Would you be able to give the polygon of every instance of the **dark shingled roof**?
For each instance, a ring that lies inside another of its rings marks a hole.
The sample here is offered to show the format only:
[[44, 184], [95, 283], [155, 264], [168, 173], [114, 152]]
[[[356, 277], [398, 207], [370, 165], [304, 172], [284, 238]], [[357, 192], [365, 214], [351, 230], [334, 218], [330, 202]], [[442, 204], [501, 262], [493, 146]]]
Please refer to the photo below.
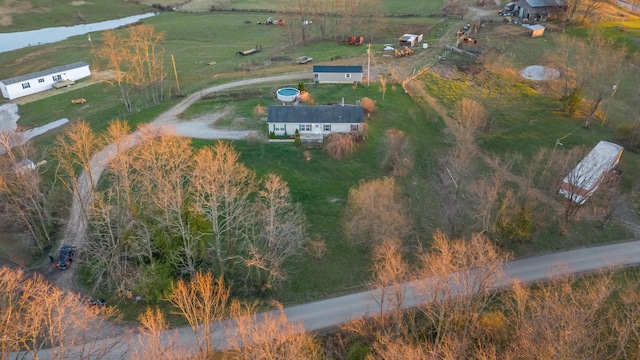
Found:
[[66, 65], [64, 65], [40, 71], [2, 80], [0, 81], [6, 85], [17, 83], [34, 79], [43, 77], [49, 75], [54, 74], [68, 70], [77, 68], [85, 66], [88, 66], [88, 63], [82, 61]]
[[324, 73], [361, 73], [363, 70], [362, 66], [313, 66], [313, 72]]
[[350, 105], [294, 105], [287, 106], [279, 105], [270, 105], [268, 108], [268, 123], [272, 123], [276, 122], [281, 123], [364, 123], [364, 109], [362, 106]]
[[561, 7], [565, 5], [565, 2], [562, 0], [525, 0], [532, 8], [539, 7]]

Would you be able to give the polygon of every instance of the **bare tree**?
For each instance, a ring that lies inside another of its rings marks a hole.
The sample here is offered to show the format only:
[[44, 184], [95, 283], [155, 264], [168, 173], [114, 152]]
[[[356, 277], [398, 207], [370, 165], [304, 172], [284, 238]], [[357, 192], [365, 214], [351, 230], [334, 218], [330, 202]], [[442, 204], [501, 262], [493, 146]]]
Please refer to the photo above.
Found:
[[255, 193], [257, 186], [254, 173], [238, 162], [239, 155], [230, 144], [220, 141], [212, 148], [203, 148], [196, 154], [194, 171], [191, 179], [194, 193], [194, 203], [196, 212], [205, 216], [211, 225], [211, 231], [208, 235], [208, 246], [213, 256], [217, 273], [221, 275], [225, 275], [229, 263], [242, 262], [241, 247], [247, 246], [245, 240], [251, 224], [250, 218], [251, 212], [250, 198]]
[[111, 30], [103, 32], [103, 37], [101, 45], [95, 51], [96, 56], [105, 61], [106, 68], [114, 73], [113, 80], [108, 80], [111, 84], [118, 87], [121, 99], [128, 113], [133, 112], [132, 96], [136, 90], [149, 90], [148, 96], [154, 104], [164, 99], [163, 89], [165, 84], [166, 74], [163, 65], [163, 50], [158, 48], [158, 43], [164, 39], [164, 34], [156, 33], [154, 27], [147, 25], [129, 27], [126, 38]]
[[[74, 293], [66, 293], [59, 289], [53, 287], [39, 275], [27, 276], [23, 271], [1, 267], [0, 272], [0, 284], [3, 290], [0, 294], [0, 316], [0, 332], [2, 336], [2, 358], [6, 357], [8, 352], [18, 352], [18, 356], [27, 356], [37, 359], [40, 351], [49, 348], [48, 358], [55, 359], [82, 358], [92, 358], [99, 359], [114, 346], [122, 344], [122, 340], [107, 326], [106, 320], [116, 314], [114, 308], [107, 306], [97, 309], [88, 307], [84, 299]], [[104, 336], [113, 336], [115, 340], [108, 345], [97, 343]], [[122, 338], [128, 334], [121, 334]]]
[[51, 242], [50, 234], [53, 226], [53, 220], [48, 208], [47, 196], [41, 188], [41, 180], [39, 171], [35, 163], [34, 153], [29, 143], [11, 147], [18, 142], [14, 139], [14, 133], [0, 131], [0, 153], [5, 153], [0, 159], [0, 201], [8, 212], [25, 227], [33, 242], [41, 253]]
[[397, 187], [394, 178], [383, 178], [360, 183], [357, 188], [353, 188], [349, 191], [347, 207], [345, 213], [345, 231], [348, 238], [351, 242], [364, 244], [368, 247], [372, 245], [379, 244], [386, 239], [395, 238], [401, 238], [409, 233], [410, 224], [404, 210], [404, 206]]
[[189, 323], [197, 341], [200, 353], [204, 354], [208, 354], [217, 348], [218, 344], [214, 344], [214, 340], [213, 335], [220, 325], [219, 321], [223, 319], [227, 314], [228, 310], [228, 302], [230, 294], [230, 289], [224, 282], [222, 278], [214, 279], [211, 273], [204, 273], [198, 272], [187, 282], [179, 280], [171, 285], [171, 293], [167, 300], [176, 307]]
[[264, 360], [293, 359], [322, 359], [320, 347], [311, 334], [305, 332], [302, 324], [295, 324], [288, 322], [285, 314], [280, 304], [276, 304], [277, 309], [273, 311], [256, 315], [256, 303], [248, 304], [233, 300], [230, 313], [236, 326], [237, 331], [229, 340], [234, 355], [243, 360]]
[[604, 357], [609, 336], [617, 337], [617, 334], [608, 334], [607, 324], [610, 320], [606, 315], [607, 302], [614, 288], [609, 275], [599, 274], [599, 276], [581, 280], [579, 287], [577, 279], [569, 277], [557, 277], [550, 284], [535, 291], [523, 288], [521, 284], [516, 284], [514, 294], [506, 308], [506, 318], [512, 322], [514, 337], [509, 346], [509, 354], [526, 354], [526, 358], [536, 359], [545, 358], [559, 358], [586, 359], [595, 357]]
[[57, 143], [53, 151], [54, 155], [57, 159], [59, 168], [61, 172], [58, 176], [73, 195], [80, 200], [81, 210], [85, 220], [88, 221], [89, 215], [87, 205], [91, 201], [85, 197], [88, 192], [90, 198], [97, 185], [94, 180], [91, 162], [92, 157], [101, 146], [99, 139], [92, 130], [88, 123], [84, 121], [79, 121], [71, 124], [64, 134], [57, 137]]
[[454, 118], [462, 128], [461, 132], [468, 132], [474, 135], [479, 132], [485, 131], [488, 125], [488, 114], [483, 105], [479, 102], [475, 100], [467, 98], [464, 98], [456, 104], [454, 108]]
[[[192, 151], [189, 139], [165, 135], [144, 142], [137, 147], [132, 164], [134, 170], [133, 184], [137, 198], [136, 202], [148, 223], [154, 223], [151, 232], [155, 232], [153, 227], [158, 227], [169, 239], [174, 237], [180, 240], [180, 245], [174, 249], [166, 246], [167, 258], [181, 273], [194, 274], [198, 267], [198, 263], [204, 254], [201, 248], [201, 239], [198, 233], [191, 231], [189, 209], [191, 193], [186, 174], [190, 174], [193, 168]], [[143, 241], [144, 247], [140, 249], [146, 254], [149, 248]]]
[[139, 338], [142, 348], [141, 353], [137, 355], [143, 359], [178, 359], [181, 357], [171, 351], [171, 347], [175, 344], [177, 332], [168, 344], [163, 343], [163, 336], [167, 331], [168, 325], [162, 311], [156, 307], [155, 310], [148, 307], [145, 311], [138, 316], [140, 323], [139, 329], [140, 333]]
[[158, 103], [164, 100], [164, 87], [167, 74], [164, 68], [164, 50], [158, 48], [158, 43], [164, 39], [164, 34], [155, 32], [154, 27], [149, 25], [141, 25], [128, 27], [128, 37], [125, 42], [129, 50], [129, 54], [130, 68], [127, 70], [130, 75], [130, 81], [139, 88], [149, 91], [148, 95], [153, 103]]
[[[369, 283], [369, 287], [374, 289], [374, 300], [378, 303], [380, 311], [378, 316], [379, 322], [381, 327], [385, 327], [386, 318], [392, 319], [394, 328], [393, 332], [398, 333], [401, 331], [403, 315], [403, 307], [405, 292], [401, 282], [405, 281], [409, 273], [408, 263], [402, 258], [401, 248], [402, 242], [398, 239], [388, 239], [375, 247], [373, 254], [372, 277]], [[390, 313], [389, 317], [386, 313]]]
[[96, 56], [102, 59], [106, 62], [105, 66], [109, 70], [113, 72], [113, 80], [108, 80], [109, 83], [118, 88], [122, 102], [127, 112], [130, 113], [134, 110], [131, 101], [131, 85], [128, 83], [125, 65], [128, 58], [128, 54], [123, 47], [123, 40], [113, 31], [106, 31], [102, 33], [102, 42], [100, 47], [95, 50]]
[[436, 347], [443, 346], [446, 342], [451, 333], [455, 333], [459, 342], [459, 347], [463, 353], [472, 347], [473, 340], [472, 331], [478, 322], [479, 314], [486, 310], [493, 298], [492, 287], [501, 277], [501, 264], [508, 259], [506, 255], [501, 253], [486, 237], [478, 234], [473, 235], [469, 240], [450, 240], [441, 232], [437, 232], [434, 236], [431, 251], [421, 253], [418, 273], [421, 278], [429, 279], [419, 291], [425, 305], [419, 308], [434, 329], [434, 343]]
[[263, 184], [263, 188], [258, 193], [257, 201], [258, 205], [256, 217], [257, 223], [256, 234], [248, 249], [248, 257], [246, 264], [250, 270], [255, 268], [258, 283], [264, 288], [271, 288], [278, 282], [286, 279], [286, 273], [283, 265], [285, 261], [301, 254], [304, 249], [306, 240], [305, 231], [305, 218], [301, 206], [292, 202], [288, 186], [280, 177], [274, 174], [268, 174]]
[[503, 187], [503, 182], [500, 175], [497, 171], [492, 178], [488, 179], [482, 178], [475, 181], [471, 184], [471, 193], [473, 197], [475, 209], [475, 214], [481, 225], [481, 232], [486, 233], [489, 231], [493, 222], [496, 207], [499, 196]]
[[397, 130], [392, 128], [386, 130], [384, 141], [385, 152], [382, 164], [385, 169], [390, 169], [390, 176], [405, 176], [413, 169], [413, 157], [411, 145], [409, 139], [403, 131]]
[[615, 47], [612, 40], [608, 40], [601, 34], [592, 29], [589, 33], [589, 40], [585, 41], [565, 36], [561, 37], [561, 50], [555, 58], [558, 63], [557, 67], [561, 70], [561, 76], [565, 85], [565, 98], [567, 102], [570, 116], [576, 108], [583, 95], [589, 99], [590, 103], [584, 126], [589, 127], [591, 122], [596, 116], [606, 99], [613, 95], [621, 78], [626, 50], [622, 48]]

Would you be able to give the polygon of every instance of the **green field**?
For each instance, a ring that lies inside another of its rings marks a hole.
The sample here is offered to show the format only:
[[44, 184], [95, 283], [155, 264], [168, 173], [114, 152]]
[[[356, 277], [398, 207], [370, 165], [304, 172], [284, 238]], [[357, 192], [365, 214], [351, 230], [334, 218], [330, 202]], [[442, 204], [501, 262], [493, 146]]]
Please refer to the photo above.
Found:
[[11, 24], [0, 25], [0, 32], [12, 32], [30, 30], [56, 26], [69, 26], [81, 24], [99, 22], [154, 11], [150, 7], [127, 1], [108, 0], [104, 1], [75, 1], [53, 2], [49, 0], [32, 0], [24, 1], [2, 0], [0, 4], [0, 14], [11, 18]]

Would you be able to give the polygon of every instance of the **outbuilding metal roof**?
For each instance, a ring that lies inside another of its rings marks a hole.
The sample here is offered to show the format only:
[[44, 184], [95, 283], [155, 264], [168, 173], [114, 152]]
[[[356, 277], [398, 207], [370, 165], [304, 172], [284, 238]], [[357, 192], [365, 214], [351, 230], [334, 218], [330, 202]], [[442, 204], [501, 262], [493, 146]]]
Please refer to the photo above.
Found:
[[59, 66], [45, 70], [40, 71], [2, 80], [0, 81], [6, 85], [22, 82], [42, 77], [53, 74], [56, 74], [67, 70], [79, 68], [90, 65], [87, 63], [82, 61], [66, 65]]
[[291, 105], [287, 106], [279, 105], [270, 105], [268, 108], [268, 123], [364, 123], [364, 107], [357, 105]]
[[313, 72], [316, 73], [362, 73], [362, 66], [313, 66]]
[[540, 7], [561, 7], [566, 5], [565, 1], [561, 0], [525, 0], [525, 1], [529, 6], [533, 8]]

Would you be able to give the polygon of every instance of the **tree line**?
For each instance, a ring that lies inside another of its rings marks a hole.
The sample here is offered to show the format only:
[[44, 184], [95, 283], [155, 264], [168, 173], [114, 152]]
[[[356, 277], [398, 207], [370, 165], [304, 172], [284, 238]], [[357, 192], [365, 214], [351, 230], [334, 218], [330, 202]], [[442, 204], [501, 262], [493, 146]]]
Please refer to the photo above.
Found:
[[[531, 286], [516, 282], [510, 288], [497, 292], [494, 288], [502, 278], [501, 265], [509, 258], [482, 234], [476, 234], [466, 239], [452, 239], [441, 232], [434, 234], [431, 249], [418, 249], [417, 260], [408, 261], [399, 242], [392, 239], [373, 246], [374, 258], [369, 286], [380, 311], [371, 317], [354, 320], [322, 335], [304, 331], [301, 325], [288, 322], [280, 303], [269, 304], [275, 311], [258, 314], [259, 303], [241, 301], [232, 297], [229, 285], [209, 272], [196, 272], [191, 279], [173, 281], [166, 298], [187, 321], [197, 342], [197, 348], [185, 349], [178, 346], [177, 332], [170, 330], [164, 311], [149, 307], [140, 315], [137, 336], [107, 322], [119, 315], [111, 306], [92, 307], [81, 297], [52, 287], [38, 275], [28, 275], [19, 270], [0, 267], [0, 326], [2, 358], [20, 350], [37, 358], [40, 350], [49, 349], [50, 358], [90, 357], [98, 359], [128, 346], [131, 359], [202, 359], [211, 357], [250, 359], [326, 359], [330, 358], [387, 359], [427, 358], [532, 359], [564, 357], [575, 359], [608, 358], [637, 358], [640, 354], [640, 298], [635, 290], [639, 275], [635, 271], [621, 273], [610, 270], [585, 277], [557, 276], [545, 285]], [[414, 295], [425, 303], [415, 309], [403, 309], [401, 305], [406, 294], [402, 282], [414, 279], [428, 280], [415, 287]], [[97, 341], [109, 336], [110, 342]]]
[[[172, 279], [195, 274], [198, 270], [207, 269], [235, 284], [235, 291], [258, 293], [276, 286], [287, 277], [285, 262], [299, 255], [305, 247], [305, 218], [300, 206], [292, 202], [287, 183], [278, 175], [268, 174], [261, 178], [238, 161], [240, 154], [228, 143], [220, 141], [214, 145], [195, 150], [190, 145], [190, 139], [165, 134], [153, 126], [144, 126], [132, 137], [127, 122], [115, 120], [102, 136], [95, 135], [85, 121], [75, 122], [59, 138], [55, 153], [60, 165], [59, 176], [64, 179], [70, 192], [79, 196], [78, 170], [83, 169], [92, 185], [90, 207], [83, 210], [89, 226], [87, 246], [84, 252], [94, 288], [108, 291], [133, 290], [152, 299], [161, 299]], [[96, 150], [109, 143], [114, 155], [107, 165], [104, 180], [97, 185], [93, 179], [96, 165], [90, 162]]]

